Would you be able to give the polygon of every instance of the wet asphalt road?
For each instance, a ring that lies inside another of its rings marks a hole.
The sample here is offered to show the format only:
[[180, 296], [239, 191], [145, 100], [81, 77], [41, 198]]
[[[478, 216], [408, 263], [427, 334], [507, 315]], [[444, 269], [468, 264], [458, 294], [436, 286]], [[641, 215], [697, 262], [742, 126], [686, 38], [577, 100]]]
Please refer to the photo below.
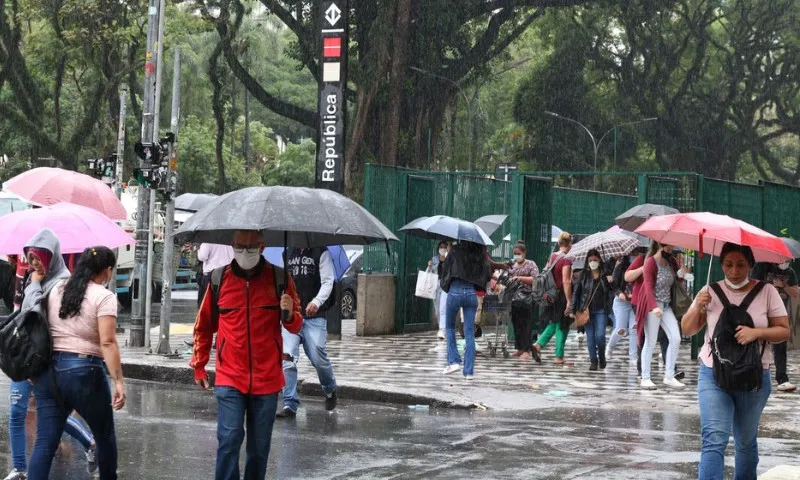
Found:
[[[699, 449], [698, 418], [693, 414], [577, 409], [557, 409], [516, 412], [417, 410], [402, 406], [342, 402], [337, 413], [326, 413], [321, 403], [313, 400], [304, 403], [295, 421], [276, 423], [268, 474], [269, 478], [337, 478], [436, 478], [649, 479], [693, 478]], [[129, 381], [129, 405], [116, 416], [120, 458], [120, 479], [212, 479], [215, 453], [215, 403], [212, 396], [186, 387]], [[800, 436], [794, 425], [781, 429], [781, 419], [769, 419], [770, 430], [762, 430], [760, 439], [762, 458], [760, 473], [776, 465], [795, 463], [800, 456]], [[85, 460], [78, 444], [68, 438], [54, 463], [51, 478], [77, 480], [91, 478], [85, 471]], [[7, 429], [0, 429], [0, 449], [10, 466]], [[4, 394], [0, 400], [0, 424], [7, 425], [8, 399]], [[36, 418], [28, 416], [29, 442], [32, 446]], [[0, 385], [7, 392], [5, 380]]]

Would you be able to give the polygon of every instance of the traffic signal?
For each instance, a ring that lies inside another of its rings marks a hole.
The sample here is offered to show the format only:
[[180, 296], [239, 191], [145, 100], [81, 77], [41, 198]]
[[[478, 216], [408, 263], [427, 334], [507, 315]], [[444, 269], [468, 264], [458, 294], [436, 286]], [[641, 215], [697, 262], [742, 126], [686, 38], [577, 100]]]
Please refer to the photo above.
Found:
[[161, 145], [157, 144], [149, 143], [144, 144], [138, 141], [134, 146], [135, 153], [147, 164], [156, 165], [160, 164], [162, 151]]

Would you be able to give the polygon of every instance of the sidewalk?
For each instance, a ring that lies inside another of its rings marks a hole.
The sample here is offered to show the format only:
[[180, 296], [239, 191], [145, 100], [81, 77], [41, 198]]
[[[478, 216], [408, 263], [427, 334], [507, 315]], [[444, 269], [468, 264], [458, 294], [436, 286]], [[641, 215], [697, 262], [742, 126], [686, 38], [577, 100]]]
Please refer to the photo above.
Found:
[[[553, 407], [586, 408], [623, 408], [631, 410], [697, 411], [696, 379], [698, 366], [690, 360], [690, 345], [682, 345], [678, 364], [686, 372], [685, 389], [668, 389], [660, 385], [663, 367], [654, 360], [652, 379], [660, 386], [655, 392], [639, 390], [635, 365], [629, 369], [626, 344], [621, 344], [604, 372], [589, 372], [588, 354], [585, 345], [579, 345], [573, 330], [567, 343], [566, 358], [576, 364], [564, 367], [553, 365], [553, 344], [545, 350], [542, 365], [511, 358], [489, 358], [480, 354], [476, 362], [475, 379], [467, 383], [459, 373], [448, 376], [442, 375], [446, 356], [444, 344], [436, 339], [435, 332], [379, 337], [355, 337], [355, 321], [343, 321], [343, 339], [328, 342], [328, 351], [333, 363], [341, 397], [360, 400], [460, 408], [525, 409]], [[183, 342], [191, 340], [191, 324], [173, 324], [173, 332], [181, 332], [171, 336], [172, 351], [182, 353], [182, 358], [173, 360], [125, 346], [129, 334], [120, 334], [123, 368], [126, 377], [152, 381], [193, 384], [193, 372], [188, 366], [191, 350]], [[322, 395], [315, 372], [302, 353], [298, 366], [301, 392], [306, 395]], [[773, 391], [766, 411], [789, 413], [796, 409], [799, 394], [778, 394]], [[800, 382], [800, 350], [789, 351], [789, 375], [794, 382]], [[208, 371], [213, 374], [215, 362], [213, 349]], [[155, 350], [158, 338], [157, 333], [151, 336]], [[478, 342], [486, 352], [485, 337]]]

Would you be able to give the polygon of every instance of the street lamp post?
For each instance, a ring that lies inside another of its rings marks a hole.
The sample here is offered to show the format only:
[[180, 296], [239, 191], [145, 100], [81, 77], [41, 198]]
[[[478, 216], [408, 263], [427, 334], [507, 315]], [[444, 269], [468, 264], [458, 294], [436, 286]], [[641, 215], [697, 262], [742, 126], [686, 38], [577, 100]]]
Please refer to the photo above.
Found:
[[596, 141], [594, 136], [590, 130], [584, 125], [576, 120], [566, 117], [550, 111], [545, 111], [544, 113], [559, 119], [574, 123], [580, 126], [587, 132], [591, 139], [593, 144], [594, 162], [594, 167], [593, 188], [596, 188], [597, 163], [599, 147], [606, 136], [613, 131], [614, 133], [614, 141], [615, 161], [616, 163], [616, 144], [617, 140], [616, 131], [619, 127], [659, 120], [657, 117], [653, 117], [631, 122], [627, 122], [615, 125], [601, 136], [599, 140]]

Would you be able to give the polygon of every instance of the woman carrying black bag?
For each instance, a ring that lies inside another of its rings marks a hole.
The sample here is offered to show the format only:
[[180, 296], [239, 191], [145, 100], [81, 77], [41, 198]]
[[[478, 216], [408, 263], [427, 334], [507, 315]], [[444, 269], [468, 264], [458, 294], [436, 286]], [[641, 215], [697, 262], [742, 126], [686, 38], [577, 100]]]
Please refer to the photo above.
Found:
[[[519, 299], [512, 302], [511, 318], [514, 329], [516, 352], [512, 355], [526, 361], [534, 358], [540, 363], [539, 353], [532, 349], [533, 335], [532, 302]], [[509, 276], [521, 283], [518, 297], [530, 296], [533, 282], [535, 278], [539, 273], [538, 267], [535, 262], [526, 258], [526, 244], [520, 240], [515, 245], [513, 249], [514, 261], [509, 263]]]

